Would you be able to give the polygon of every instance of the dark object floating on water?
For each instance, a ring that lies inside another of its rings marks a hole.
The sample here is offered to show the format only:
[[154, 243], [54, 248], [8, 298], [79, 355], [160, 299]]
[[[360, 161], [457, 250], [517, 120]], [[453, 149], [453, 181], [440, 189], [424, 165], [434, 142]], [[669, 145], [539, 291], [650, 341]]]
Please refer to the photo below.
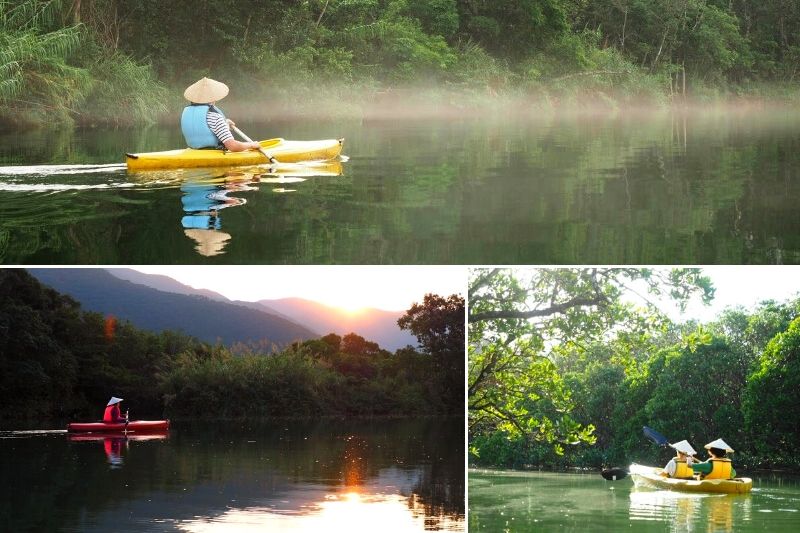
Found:
[[604, 479], [613, 481], [625, 478], [628, 474], [627, 470], [620, 468], [617, 467], [613, 468], [609, 468], [601, 470], [601, 474]]

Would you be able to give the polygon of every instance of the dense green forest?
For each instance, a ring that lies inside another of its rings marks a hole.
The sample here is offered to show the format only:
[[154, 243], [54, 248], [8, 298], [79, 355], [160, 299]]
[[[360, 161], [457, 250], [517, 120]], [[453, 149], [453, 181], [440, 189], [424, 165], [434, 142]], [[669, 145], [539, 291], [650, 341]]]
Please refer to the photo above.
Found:
[[395, 95], [463, 108], [481, 101], [501, 101], [512, 96], [514, 102], [530, 107], [588, 104], [608, 107], [644, 103], [663, 105], [690, 98], [745, 97], [795, 98], [794, 83], [800, 64], [800, 3], [785, 0], [308, 0], [300, 2], [281, 0], [179, 0], [166, 3], [155, 0], [2, 0], [0, 6], [0, 99], [5, 120], [51, 122], [63, 121], [128, 123], [157, 120], [180, 106], [182, 89], [205, 74], [233, 85], [232, 100], [248, 98], [261, 104], [276, 100], [301, 112], [315, 101], [329, 109], [383, 103]]
[[112, 394], [126, 399], [133, 419], [167, 416], [189, 418], [240, 417], [401, 416], [406, 415], [463, 414], [464, 299], [458, 296], [443, 297], [430, 294], [407, 311], [398, 324], [419, 338], [420, 349], [408, 347], [391, 353], [356, 334], [334, 335], [296, 343], [277, 353], [256, 353], [201, 342], [191, 337], [168, 331], [151, 333], [97, 313], [82, 311], [74, 300], [44, 286], [23, 269], [1, 269], [0, 274], [0, 421], [99, 418], [106, 401]]
[[673, 455], [668, 448], [659, 448], [642, 435], [642, 426], [651, 426], [674, 442], [687, 438], [697, 450], [715, 438], [724, 438], [736, 451], [732, 459], [744, 468], [800, 468], [800, 457], [795, 450], [800, 424], [800, 298], [783, 302], [765, 301], [754, 309], [728, 308], [710, 323], [675, 323], [658, 310], [658, 299], [671, 299], [683, 306], [693, 294], [708, 300], [714, 291], [709, 279], [696, 270], [592, 269], [529, 270], [475, 270], [470, 281], [469, 389], [470, 460], [473, 464], [512, 467], [575, 467], [626, 466], [634, 461], [659, 465]]

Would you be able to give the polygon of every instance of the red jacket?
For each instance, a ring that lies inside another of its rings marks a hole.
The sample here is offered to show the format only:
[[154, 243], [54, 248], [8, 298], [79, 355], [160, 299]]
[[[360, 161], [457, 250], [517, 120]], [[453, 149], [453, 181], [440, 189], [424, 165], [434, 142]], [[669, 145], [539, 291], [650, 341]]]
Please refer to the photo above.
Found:
[[125, 419], [121, 415], [118, 403], [106, 407], [103, 418], [103, 422], [108, 423], [114, 423], [125, 422]]

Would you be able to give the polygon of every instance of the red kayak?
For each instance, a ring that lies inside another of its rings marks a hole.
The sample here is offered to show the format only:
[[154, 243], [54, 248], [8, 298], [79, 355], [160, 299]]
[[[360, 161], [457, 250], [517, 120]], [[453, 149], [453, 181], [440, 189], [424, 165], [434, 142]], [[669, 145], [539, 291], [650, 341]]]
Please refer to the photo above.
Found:
[[67, 435], [68, 440], [72, 442], [82, 442], [103, 441], [106, 439], [116, 439], [130, 441], [141, 441], [166, 440], [169, 436], [169, 431], [161, 431], [150, 433], [131, 433], [123, 434], [122, 432], [102, 433], [71, 433]]
[[150, 421], [142, 420], [135, 420], [128, 423], [106, 423], [102, 422], [82, 423], [69, 423], [67, 429], [70, 432], [91, 432], [98, 433], [102, 432], [109, 433], [129, 433], [133, 432], [138, 433], [154, 433], [163, 432], [169, 429], [169, 420]]

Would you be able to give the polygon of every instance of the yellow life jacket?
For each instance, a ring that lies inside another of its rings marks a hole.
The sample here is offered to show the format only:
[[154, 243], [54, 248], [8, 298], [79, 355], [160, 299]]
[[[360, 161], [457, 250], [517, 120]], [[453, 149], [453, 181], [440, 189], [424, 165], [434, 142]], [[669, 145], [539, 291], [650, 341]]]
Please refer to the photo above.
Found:
[[730, 459], [726, 458], [713, 458], [708, 461], [712, 463], [712, 470], [709, 474], [705, 475], [703, 479], [732, 479], [732, 463]]
[[682, 479], [692, 479], [694, 476], [694, 472], [691, 467], [687, 465], [686, 458], [682, 459], [678, 457], [673, 458], [676, 468], [673, 478]]

